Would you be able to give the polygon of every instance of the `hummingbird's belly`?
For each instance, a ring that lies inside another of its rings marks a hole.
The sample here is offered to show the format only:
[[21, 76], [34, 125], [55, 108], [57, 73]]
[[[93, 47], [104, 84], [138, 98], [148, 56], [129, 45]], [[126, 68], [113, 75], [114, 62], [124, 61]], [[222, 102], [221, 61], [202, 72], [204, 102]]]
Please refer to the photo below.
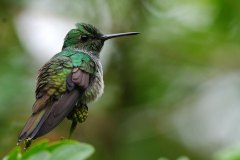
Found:
[[82, 98], [81, 96], [81, 101], [87, 103], [94, 101], [98, 98], [103, 94], [104, 85], [103, 78], [103, 73], [102, 66], [100, 62], [97, 58], [90, 54], [89, 55], [92, 59], [94, 63], [96, 68], [96, 72], [94, 74], [92, 78], [93, 78], [90, 82], [90, 84], [88, 88], [87, 88], [83, 94]]
[[82, 98], [81, 99], [83, 102], [88, 103], [92, 101], [94, 101], [98, 98], [103, 94], [104, 84], [102, 76], [97, 76], [99, 77], [94, 77], [94, 78], [91, 83], [90, 85], [83, 94]]

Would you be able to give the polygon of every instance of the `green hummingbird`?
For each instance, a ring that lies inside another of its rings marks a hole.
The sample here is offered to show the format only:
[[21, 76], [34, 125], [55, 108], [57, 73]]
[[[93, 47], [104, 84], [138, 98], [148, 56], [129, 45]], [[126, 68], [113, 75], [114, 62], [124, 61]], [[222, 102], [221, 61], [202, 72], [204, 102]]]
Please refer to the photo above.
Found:
[[25, 149], [29, 147], [32, 140], [44, 135], [54, 129], [65, 117], [72, 121], [72, 124], [70, 130], [70, 136], [76, 127], [77, 123], [81, 123], [85, 121], [88, 115], [88, 109], [87, 104], [90, 102], [95, 100], [103, 94], [104, 85], [103, 78], [103, 72], [99, 57], [100, 53], [105, 41], [112, 38], [140, 34], [137, 32], [132, 32], [104, 35], [96, 28], [90, 24], [78, 23], [75, 29], [70, 30], [65, 37], [62, 51], [51, 58], [39, 71], [37, 79], [37, 83], [35, 92], [36, 100], [32, 107], [32, 114], [26, 123], [18, 138], [18, 143], [24, 140], [25, 144]]

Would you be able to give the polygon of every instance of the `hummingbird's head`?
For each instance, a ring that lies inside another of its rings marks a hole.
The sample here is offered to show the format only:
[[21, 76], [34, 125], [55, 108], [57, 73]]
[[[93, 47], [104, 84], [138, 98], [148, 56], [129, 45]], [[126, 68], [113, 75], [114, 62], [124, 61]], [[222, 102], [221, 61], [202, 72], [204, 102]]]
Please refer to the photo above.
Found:
[[64, 42], [63, 49], [69, 47], [76, 48], [88, 51], [91, 51], [100, 52], [104, 42], [99, 38], [103, 35], [97, 28], [89, 24], [82, 23], [78, 23], [77, 25], [76, 23], [76, 28], [69, 31], [64, 40]]
[[76, 23], [76, 28], [69, 31], [64, 40], [64, 44], [62, 49], [64, 49], [69, 47], [87, 51], [95, 53], [99, 53], [101, 50], [103, 46], [105, 41], [112, 38], [124, 36], [139, 34], [138, 32], [132, 32], [113, 34], [107, 35], [103, 35], [97, 28], [92, 25], [83, 23], [78, 23], [77, 25]]

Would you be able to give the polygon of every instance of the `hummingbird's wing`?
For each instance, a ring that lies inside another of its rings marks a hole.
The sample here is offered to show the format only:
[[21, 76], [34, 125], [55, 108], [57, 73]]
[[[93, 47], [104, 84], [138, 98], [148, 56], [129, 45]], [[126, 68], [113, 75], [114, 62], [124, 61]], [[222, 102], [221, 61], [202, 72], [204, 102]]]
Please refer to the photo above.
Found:
[[39, 129], [38, 131], [36, 128], [37, 134], [33, 133], [34, 137], [36, 138], [43, 135], [47, 133], [57, 126], [72, 110], [77, 102], [79, 100], [82, 93], [89, 85], [89, 77], [90, 79], [89, 73], [84, 72], [80, 69], [76, 68], [77, 71], [76, 71], [72, 73], [68, 76], [67, 85], [75, 86], [70, 88], [68, 86], [67, 92], [66, 92], [56, 101], [54, 103], [51, 108], [50, 114], [48, 115], [46, 119], [44, 119], [42, 124]]
[[[64, 56], [59, 56], [52, 58], [49, 62], [45, 64], [39, 72], [37, 84], [36, 95], [36, 101], [32, 107], [33, 112], [31, 116], [28, 120], [19, 136], [19, 142], [27, 138], [34, 139], [47, 133], [59, 124], [69, 113], [73, 108], [84, 90], [89, 86], [91, 73], [90, 74], [89, 69], [83, 69], [86, 68], [93, 67], [92, 65], [88, 66], [83, 59], [81, 63], [78, 67], [74, 67], [72, 63], [72, 59], [68, 57]], [[82, 67], [86, 65], [88, 67]]]

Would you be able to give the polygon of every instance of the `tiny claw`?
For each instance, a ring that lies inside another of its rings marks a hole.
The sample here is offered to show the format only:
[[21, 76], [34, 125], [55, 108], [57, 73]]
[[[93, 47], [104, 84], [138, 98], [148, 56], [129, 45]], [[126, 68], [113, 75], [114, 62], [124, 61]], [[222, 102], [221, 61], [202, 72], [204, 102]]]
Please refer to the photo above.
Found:
[[18, 147], [20, 145], [21, 141], [22, 140], [18, 140], [16, 144]]
[[26, 150], [30, 147], [32, 140], [31, 138], [27, 138], [27, 140], [26, 138], [24, 142], [25, 144], [24, 150]]

